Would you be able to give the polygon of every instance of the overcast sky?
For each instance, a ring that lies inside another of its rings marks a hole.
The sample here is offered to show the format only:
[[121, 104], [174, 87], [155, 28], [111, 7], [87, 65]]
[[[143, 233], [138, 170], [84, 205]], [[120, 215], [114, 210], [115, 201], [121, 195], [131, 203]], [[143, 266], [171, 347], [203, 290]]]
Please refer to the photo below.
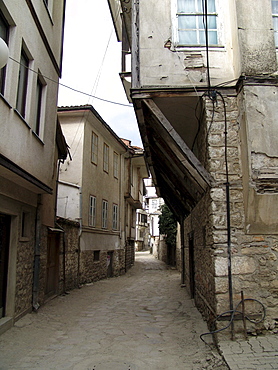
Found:
[[108, 5], [106, 0], [97, 1], [95, 0], [68, 0], [66, 4], [66, 12], [64, 44], [62, 78], [59, 82], [72, 88], [97, 97], [114, 102], [130, 105], [130, 107], [121, 106], [114, 104], [101, 101], [60, 86], [58, 105], [65, 106], [91, 104], [98, 112], [105, 121], [115, 132], [119, 137], [128, 139], [132, 141], [132, 145], [142, 146], [140, 137], [133, 108], [128, 102], [119, 76], [121, 69], [121, 43], [118, 43], [116, 37]]

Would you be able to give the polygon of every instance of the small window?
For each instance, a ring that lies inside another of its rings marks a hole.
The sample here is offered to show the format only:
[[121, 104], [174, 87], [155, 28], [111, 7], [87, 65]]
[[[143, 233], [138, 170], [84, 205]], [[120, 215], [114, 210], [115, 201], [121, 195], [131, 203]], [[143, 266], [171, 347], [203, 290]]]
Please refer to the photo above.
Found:
[[[204, 1], [200, 0], [177, 0], [177, 15], [178, 41], [178, 45], [201, 46], [206, 46], [205, 23], [205, 16], [204, 18], [205, 10]], [[207, 17], [208, 39], [208, 45], [214, 45], [218, 44], [217, 29], [217, 15], [215, 5], [215, 0], [207, 0]]]
[[[9, 30], [9, 26], [1, 11], [0, 12], [0, 36], [6, 43], [8, 45]], [[3, 96], [4, 94], [5, 85], [6, 71], [6, 67], [5, 67], [1, 69], [0, 74], [0, 92]]]
[[21, 116], [25, 118], [26, 108], [26, 98], [27, 92], [28, 78], [28, 74], [29, 60], [26, 54], [23, 49], [22, 49], [20, 61], [18, 84], [17, 98], [16, 107], [17, 111], [21, 114]]
[[35, 132], [39, 137], [41, 134], [42, 123], [43, 115], [43, 104], [44, 92], [46, 85], [39, 74], [38, 73], [37, 82], [36, 100], [35, 119]]
[[102, 228], [107, 229], [107, 225], [108, 209], [108, 202], [105, 200], [103, 200], [102, 203]]
[[119, 173], [119, 156], [115, 151], [114, 153], [113, 160], [113, 164], [114, 170], [113, 168], [114, 173], [114, 177], [118, 179]]
[[94, 196], [90, 196], [90, 201], [89, 218], [89, 226], [95, 227], [96, 225], [96, 197]]
[[109, 146], [105, 143], [104, 142], [103, 151], [103, 170], [108, 173], [109, 167]]
[[273, 24], [274, 32], [275, 42], [275, 46], [278, 47], [278, 0], [272, 0], [272, 10]]
[[91, 160], [93, 164], [97, 165], [98, 155], [98, 137], [93, 131], [92, 136], [92, 147], [91, 156]]
[[98, 250], [96, 251], [94, 251], [93, 254], [93, 261], [95, 262], [100, 261], [100, 251]]
[[30, 213], [26, 212], [22, 212], [21, 223], [21, 237], [26, 238], [28, 238], [30, 235]]
[[117, 204], [113, 204], [113, 230], [118, 230], [118, 206]]

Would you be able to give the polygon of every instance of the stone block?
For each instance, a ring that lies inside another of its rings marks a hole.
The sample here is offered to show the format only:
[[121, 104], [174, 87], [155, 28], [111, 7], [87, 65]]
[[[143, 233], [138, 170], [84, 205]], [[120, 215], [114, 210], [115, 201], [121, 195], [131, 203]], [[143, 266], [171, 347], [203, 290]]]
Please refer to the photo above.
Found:
[[[246, 274], [250, 274], [254, 272], [256, 269], [256, 263], [254, 259], [254, 258], [242, 256], [243, 257], [237, 256], [236, 257], [232, 257], [232, 274], [237, 275], [242, 274], [242, 275]], [[223, 276], [227, 276], [228, 272], [228, 262], [227, 258], [221, 257], [216, 257], [215, 262], [215, 275], [218, 277]]]

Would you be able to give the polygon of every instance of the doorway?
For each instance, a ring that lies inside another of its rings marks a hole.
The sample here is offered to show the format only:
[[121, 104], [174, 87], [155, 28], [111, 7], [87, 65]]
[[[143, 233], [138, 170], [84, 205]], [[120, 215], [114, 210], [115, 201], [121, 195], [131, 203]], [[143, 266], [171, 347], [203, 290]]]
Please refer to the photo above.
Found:
[[47, 299], [52, 297], [58, 294], [59, 274], [59, 253], [60, 237], [60, 233], [51, 232], [48, 234], [47, 247], [47, 256], [46, 277], [45, 298]]
[[113, 251], [109, 251], [108, 253], [107, 251], [107, 277], [109, 278], [113, 276]]
[[6, 303], [7, 286], [8, 266], [9, 253], [10, 235], [11, 217], [8, 215], [0, 213], [0, 318], [5, 317]]
[[189, 238], [189, 269], [190, 287], [190, 291], [191, 299], [194, 299], [195, 297], [195, 267], [194, 248], [194, 236], [193, 232], [192, 232], [188, 234]]

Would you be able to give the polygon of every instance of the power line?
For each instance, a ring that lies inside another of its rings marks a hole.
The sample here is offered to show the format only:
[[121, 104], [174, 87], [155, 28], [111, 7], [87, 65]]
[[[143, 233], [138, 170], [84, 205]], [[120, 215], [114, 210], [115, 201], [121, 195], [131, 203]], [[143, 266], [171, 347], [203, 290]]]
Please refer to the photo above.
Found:
[[133, 108], [133, 105], [130, 105], [113, 101], [95, 96], [92, 94], [87, 93], [69, 86], [64, 84], [60, 82], [58, 82], [34, 70], [29, 67], [27, 67], [18, 61], [11, 57], [8, 58], [26, 68], [32, 72], [58, 85], [66, 88], [73, 91], [87, 96], [104, 102], [122, 106], [126, 107]]

